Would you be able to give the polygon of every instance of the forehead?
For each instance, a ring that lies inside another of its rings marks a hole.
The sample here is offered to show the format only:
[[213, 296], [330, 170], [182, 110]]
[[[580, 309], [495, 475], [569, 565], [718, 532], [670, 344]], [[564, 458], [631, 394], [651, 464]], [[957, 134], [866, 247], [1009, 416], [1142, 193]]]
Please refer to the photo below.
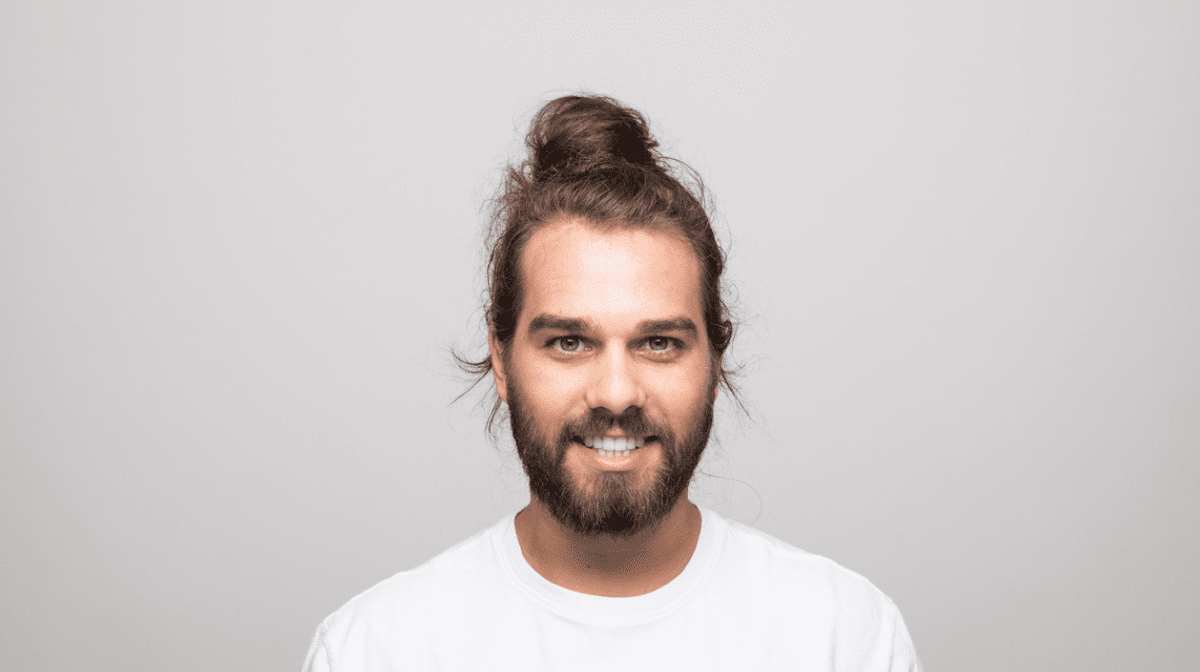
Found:
[[699, 324], [703, 323], [700, 289], [700, 267], [692, 248], [681, 238], [660, 231], [622, 228], [602, 232], [578, 220], [565, 220], [545, 225], [532, 235], [526, 246], [521, 262], [523, 293], [522, 324], [542, 313], [587, 318], [595, 320], [636, 323], [642, 320], [687, 316]]

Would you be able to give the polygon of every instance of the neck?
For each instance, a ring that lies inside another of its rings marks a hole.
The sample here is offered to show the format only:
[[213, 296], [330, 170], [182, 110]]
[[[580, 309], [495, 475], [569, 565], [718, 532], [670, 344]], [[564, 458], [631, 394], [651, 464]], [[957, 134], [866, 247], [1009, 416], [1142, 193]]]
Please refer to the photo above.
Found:
[[701, 519], [698, 509], [688, 500], [685, 492], [667, 516], [655, 526], [627, 538], [581, 536], [563, 527], [534, 496], [530, 505], [517, 514], [515, 523], [518, 540], [525, 558], [534, 570], [552, 583], [576, 592], [611, 597], [627, 597], [647, 594], [667, 584], [683, 571], [695, 550], [700, 533]]

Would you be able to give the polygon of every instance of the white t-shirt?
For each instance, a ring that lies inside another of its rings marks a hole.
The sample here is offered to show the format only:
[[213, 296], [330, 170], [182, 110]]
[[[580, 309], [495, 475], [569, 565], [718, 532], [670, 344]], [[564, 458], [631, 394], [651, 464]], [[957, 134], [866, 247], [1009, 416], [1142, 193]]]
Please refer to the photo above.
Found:
[[919, 672], [920, 666], [901, 616], [894, 603], [864, 578], [823, 557], [804, 552], [759, 531], [725, 519], [701, 505], [702, 527], [696, 550], [682, 573], [660, 589], [637, 597], [603, 597], [574, 592], [543, 579], [524, 559], [516, 536], [514, 514], [411, 571], [397, 573], [349, 601], [318, 627], [303, 672], [364, 672], [542, 670], [617, 672], [695, 670], [765, 670]]

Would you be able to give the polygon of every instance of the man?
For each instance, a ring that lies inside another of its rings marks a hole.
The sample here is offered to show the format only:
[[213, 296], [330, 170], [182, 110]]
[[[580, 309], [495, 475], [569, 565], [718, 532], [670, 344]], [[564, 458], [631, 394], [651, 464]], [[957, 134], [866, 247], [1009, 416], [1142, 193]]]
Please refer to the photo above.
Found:
[[920, 670], [902, 618], [892, 602], [859, 575], [690, 503], [687, 488], [708, 440], [720, 381], [728, 382], [720, 362], [733, 334], [719, 290], [724, 261], [700, 199], [667, 170], [641, 115], [608, 98], [573, 96], [550, 101], [535, 117], [528, 139], [529, 160], [510, 171], [495, 210], [490, 262], [489, 355], [474, 370], [494, 378], [499, 403], [507, 406], [516, 448], [530, 481], [530, 506], [412, 571], [400, 573], [353, 599], [319, 626], [304, 669], [308, 671], [452, 670]]

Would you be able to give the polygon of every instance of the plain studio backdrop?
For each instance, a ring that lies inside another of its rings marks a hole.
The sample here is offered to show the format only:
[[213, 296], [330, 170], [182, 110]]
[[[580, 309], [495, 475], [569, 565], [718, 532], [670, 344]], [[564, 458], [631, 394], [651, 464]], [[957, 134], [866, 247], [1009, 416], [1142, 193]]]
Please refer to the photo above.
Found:
[[48, 671], [297, 670], [320, 619], [375, 582], [417, 565], [524, 505], [529, 495], [507, 433], [493, 446], [482, 431], [491, 380], [455, 405], [468, 381], [451, 366], [450, 345], [482, 355], [482, 209], [541, 101], [579, 89], [612, 95], [645, 112], [668, 152], [700, 170], [715, 197], [741, 329], [731, 351], [751, 417], [740, 416], [722, 394], [715, 435], [692, 498], [868, 577], [899, 604], [927, 670], [1200, 670], [1200, 3], [1185, 1], [947, 3], [916, 1], [747, 7], [401, 9], [400, 3], [310, 2], [163, 3], [5, 2], [0, 21], [0, 669]]

